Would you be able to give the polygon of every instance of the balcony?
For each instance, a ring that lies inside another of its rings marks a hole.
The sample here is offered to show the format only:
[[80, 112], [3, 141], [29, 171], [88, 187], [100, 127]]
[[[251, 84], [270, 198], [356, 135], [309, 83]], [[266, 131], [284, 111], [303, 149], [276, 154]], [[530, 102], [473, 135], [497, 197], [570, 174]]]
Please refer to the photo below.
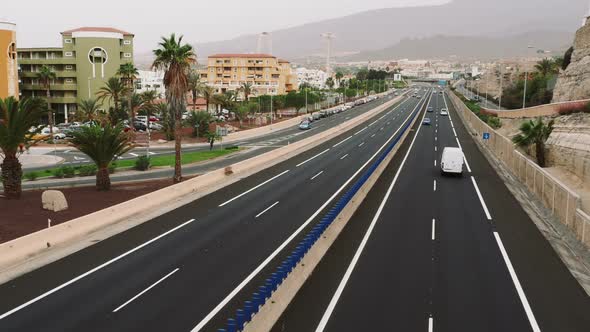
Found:
[[[77, 85], [75, 84], [54, 84], [50, 86], [50, 90], [53, 91], [77, 91]], [[39, 84], [24, 84], [20, 85], [20, 90], [24, 90], [45, 91], [45, 87], [43, 85]]]
[[40, 58], [38, 59], [29, 59], [21, 58], [17, 59], [17, 63], [22, 65], [33, 64], [44, 64], [48, 65], [55, 64], [70, 64], [75, 65], [75, 61], [76, 61], [75, 57], [69, 57], [65, 58], [45, 59]]
[[54, 97], [52, 98], [51, 99], [51, 103], [68, 104], [77, 104], [77, 98], [75, 97]]
[[[56, 76], [59, 78], [75, 78], [77, 77], [76, 72], [77, 71], [55, 71]], [[37, 78], [38, 72], [25, 71], [21, 71], [19, 76], [26, 78]]]

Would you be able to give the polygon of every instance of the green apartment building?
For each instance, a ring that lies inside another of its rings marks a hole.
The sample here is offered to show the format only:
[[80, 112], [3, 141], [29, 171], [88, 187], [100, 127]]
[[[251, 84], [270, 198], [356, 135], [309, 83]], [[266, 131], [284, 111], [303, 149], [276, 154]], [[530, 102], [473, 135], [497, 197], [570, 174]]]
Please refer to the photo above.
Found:
[[[56, 79], [51, 82], [50, 87], [52, 108], [54, 109], [56, 123], [68, 122], [76, 111], [77, 105], [82, 99], [95, 98], [98, 91], [110, 77], [114, 77], [121, 64], [128, 62], [133, 62], [133, 34], [116, 29], [108, 28], [85, 27], [62, 32], [62, 47], [36, 48], [17, 48], [21, 97], [46, 97], [46, 92], [42, 82], [37, 78], [37, 74], [43, 65], [49, 66], [56, 74]], [[105, 104], [103, 106], [106, 110], [110, 105]]]

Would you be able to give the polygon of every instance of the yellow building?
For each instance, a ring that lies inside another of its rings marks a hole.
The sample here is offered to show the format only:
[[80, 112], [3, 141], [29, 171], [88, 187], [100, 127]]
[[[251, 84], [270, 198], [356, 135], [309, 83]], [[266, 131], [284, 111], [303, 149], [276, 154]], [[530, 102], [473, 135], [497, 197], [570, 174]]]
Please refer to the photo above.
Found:
[[[267, 54], [217, 54], [208, 57], [208, 68], [200, 73], [202, 81], [215, 88], [218, 93], [237, 90], [246, 83], [252, 84], [252, 91], [251, 96], [266, 95], [275, 95], [284, 94], [297, 89], [297, 81], [291, 70], [290, 63]], [[243, 94], [239, 97], [243, 98]]]
[[18, 72], [17, 61], [16, 38], [16, 24], [5, 22], [0, 22], [0, 98], [5, 98], [9, 96], [14, 96], [18, 98]]

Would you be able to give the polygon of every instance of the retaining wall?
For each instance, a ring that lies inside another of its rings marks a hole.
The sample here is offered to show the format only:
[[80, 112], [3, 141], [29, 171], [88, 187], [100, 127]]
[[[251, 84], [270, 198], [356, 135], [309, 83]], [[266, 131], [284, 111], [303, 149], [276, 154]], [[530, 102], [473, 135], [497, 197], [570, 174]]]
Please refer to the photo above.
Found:
[[569, 107], [577, 107], [584, 106], [590, 103], [590, 99], [584, 100], [564, 102], [542, 105], [523, 109], [515, 110], [511, 110], [499, 111], [491, 109], [482, 109], [489, 113], [496, 114], [500, 118], [514, 119], [525, 118], [530, 118], [543, 117], [557, 115], [562, 108]]
[[468, 109], [462, 101], [453, 93], [448, 93], [450, 98], [462, 120], [477, 139], [481, 139], [484, 133], [490, 133], [490, 139], [481, 143], [501, 161], [512, 173], [516, 177], [545, 205], [560, 222], [569, 227], [583, 244], [590, 248], [590, 217], [582, 210], [579, 195], [540, 167], [533, 161], [516, 149], [511, 140], [503, 136], [489, 126]]

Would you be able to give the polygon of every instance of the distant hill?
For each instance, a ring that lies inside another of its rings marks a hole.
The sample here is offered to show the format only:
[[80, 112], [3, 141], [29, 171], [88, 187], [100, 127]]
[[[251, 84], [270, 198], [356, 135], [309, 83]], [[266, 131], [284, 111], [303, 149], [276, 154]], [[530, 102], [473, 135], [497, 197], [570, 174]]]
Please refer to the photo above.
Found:
[[[406, 58], [437, 58], [441, 59], [456, 58], [464, 60], [475, 59], [490, 59], [520, 56], [528, 54], [532, 56], [534, 51], [539, 50], [552, 51], [547, 55], [561, 55], [570, 46], [575, 34], [571, 32], [539, 31], [530, 33], [501, 37], [452, 36], [436, 36], [418, 39], [404, 39], [393, 46], [379, 50], [362, 52], [357, 54], [338, 58], [337, 61], [353, 61], [382, 60]], [[534, 46], [536, 50], [527, 50], [528, 45]]]
[[[353, 15], [312, 23], [272, 32], [274, 54], [290, 59], [320, 54], [324, 52], [325, 46], [319, 35], [324, 32], [333, 32], [336, 36], [334, 47], [336, 54], [344, 53], [381, 50], [409, 38], [428, 38], [436, 35], [457, 36], [487, 36], [491, 38], [528, 33], [532, 31], [551, 31], [557, 35], [560, 31], [573, 33], [580, 25], [588, 4], [587, 0], [455, 0], [448, 4], [435, 6], [392, 8], [368, 11]], [[244, 35], [231, 40], [194, 44], [200, 58], [216, 53], [241, 52], [255, 52], [257, 35]]]

